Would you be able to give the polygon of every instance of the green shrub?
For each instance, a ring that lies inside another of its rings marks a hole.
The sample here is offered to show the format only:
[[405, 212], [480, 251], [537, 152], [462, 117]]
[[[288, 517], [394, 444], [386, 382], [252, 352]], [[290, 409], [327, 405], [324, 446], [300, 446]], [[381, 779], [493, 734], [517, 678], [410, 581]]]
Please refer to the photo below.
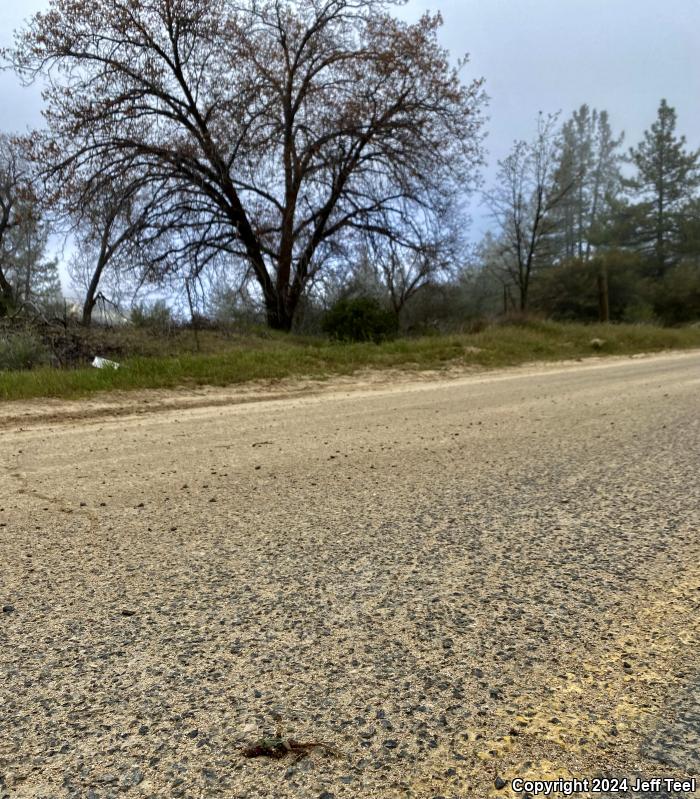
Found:
[[530, 298], [531, 308], [557, 321], [578, 321], [593, 322], [599, 320], [599, 298], [598, 275], [603, 272], [607, 274], [609, 309], [611, 321], [647, 321], [648, 286], [645, 277], [647, 265], [640, 254], [616, 250], [600, 253], [589, 261], [575, 258], [542, 270], [533, 279]]
[[323, 320], [322, 327], [324, 332], [332, 338], [341, 341], [364, 342], [371, 341], [377, 343], [395, 336], [398, 331], [398, 319], [395, 313], [383, 307], [376, 299], [367, 297], [360, 297], [352, 299], [341, 299], [328, 311]]
[[28, 331], [10, 332], [0, 332], [0, 371], [14, 371], [31, 369], [35, 367], [45, 365], [50, 362], [50, 352], [39, 337]]
[[684, 324], [700, 320], [700, 262], [687, 260], [671, 268], [660, 282], [653, 284], [653, 300], [654, 310], [665, 324]]
[[651, 325], [658, 324], [658, 320], [652, 303], [646, 300], [640, 300], [632, 304], [628, 305], [625, 309], [623, 321], [629, 324], [647, 324]]

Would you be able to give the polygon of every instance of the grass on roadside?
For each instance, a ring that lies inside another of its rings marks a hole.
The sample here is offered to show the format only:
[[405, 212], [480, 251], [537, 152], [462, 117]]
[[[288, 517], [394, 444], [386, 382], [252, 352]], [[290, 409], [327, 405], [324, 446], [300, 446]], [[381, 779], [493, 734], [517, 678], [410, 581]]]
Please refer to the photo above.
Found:
[[[0, 372], [0, 400], [24, 400], [34, 398], [77, 398], [104, 391], [172, 388], [182, 386], [225, 386], [260, 379], [271, 380], [296, 376], [321, 378], [337, 374], [351, 374], [359, 370], [397, 368], [408, 370], [438, 369], [454, 365], [467, 365], [489, 368], [539, 361], [550, 361], [598, 355], [621, 355], [664, 350], [700, 347], [700, 328], [666, 329], [643, 325], [589, 325], [530, 322], [524, 324], [492, 326], [478, 333], [398, 339], [380, 344], [342, 344], [320, 339], [275, 335], [263, 338], [233, 340], [225, 350], [204, 354], [185, 352], [177, 355], [127, 358], [119, 370], [37, 368], [33, 370]], [[595, 347], [591, 341], [601, 339], [603, 344]]]

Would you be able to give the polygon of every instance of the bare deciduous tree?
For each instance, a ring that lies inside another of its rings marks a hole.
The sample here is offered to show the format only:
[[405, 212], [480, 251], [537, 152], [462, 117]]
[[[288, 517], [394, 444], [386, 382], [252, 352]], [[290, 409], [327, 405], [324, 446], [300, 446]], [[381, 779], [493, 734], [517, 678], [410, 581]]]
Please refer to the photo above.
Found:
[[160, 187], [163, 210], [170, 208], [176, 235], [168, 259], [178, 252], [225, 251], [251, 268], [260, 287], [270, 326], [288, 330], [303, 290], [326, 261], [328, 251], [343, 233], [392, 219], [399, 204], [422, 207], [431, 191], [460, 192], [471, 180], [480, 158], [483, 94], [480, 80], [465, 86], [435, 38], [441, 17], [426, 15], [414, 25], [401, 22], [388, 13], [392, 0], [88, 0], [52, 0], [49, 12], [36, 15], [9, 55], [26, 81], [42, 74], [48, 82], [46, 116], [52, 138], [44, 148], [59, 177], [65, 169], [82, 172], [87, 180], [122, 179], [126, 167], [154, 176]]
[[165, 229], [154, 205], [153, 184], [152, 177], [136, 177], [131, 173], [129, 182], [110, 181], [66, 184], [61, 191], [60, 202], [70, 230], [76, 241], [76, 248], [69, 269], [75, 283], [81, 286], [84, 292], [82, 311], [82, 322], [86, 327], [91, 324], [93, 312], [99, 300], [112, 302], [99, 291], [106, 273], [125, 273], [139, 281], [152, 267], [152, 261], [155, 257], [153, 243], [165, 237]]
[[533, 273], [546, 261], [546, 252], [550, 237], [556, 229], [557, 221], [553, 212], [572, 188], [573, 180], [564, 185], [554, 180], [558, 154], [557, 115], [542, 116], [538, 116], [537, 131], [533, 141], [517, 141], [506, 159], [500, 161], [496, 189], [487, 195], [487, 200], [498, 227], [498, 259], [503, 269], [508, 273], [518, 289], [520, 311], [527, 309], [530, 284]]
[[409, 300], [430, 283], [457, 272], [465, 258], [464, 222], [455, 216], [462, 213], [460, 209], [442, 205], [441, 199], [437, 198], [419, 213], [416, 208], [406, 215], [400, 224], [392, 225], [388, 223], [383, 226], [365, 230], [362, 234], [365, 256], [377, 272], [387, 292], [394, 312], [399, 315]]

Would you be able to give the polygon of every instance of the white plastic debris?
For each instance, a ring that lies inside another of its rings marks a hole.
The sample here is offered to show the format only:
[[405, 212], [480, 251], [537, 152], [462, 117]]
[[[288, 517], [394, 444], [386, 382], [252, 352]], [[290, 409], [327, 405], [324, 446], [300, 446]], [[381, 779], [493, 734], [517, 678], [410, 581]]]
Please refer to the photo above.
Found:
[[93, 361], [92, 364], [93, 367], [101, 369], [110, 368], [115, 370], [120, 368], [120, 364], [114, 361], [109, 360], [98, 356], [96, 356]]

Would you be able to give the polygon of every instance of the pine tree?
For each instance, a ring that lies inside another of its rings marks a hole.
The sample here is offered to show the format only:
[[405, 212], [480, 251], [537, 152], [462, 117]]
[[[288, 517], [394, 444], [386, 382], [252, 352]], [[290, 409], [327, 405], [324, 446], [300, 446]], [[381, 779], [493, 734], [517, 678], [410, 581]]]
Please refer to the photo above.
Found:
[[46, 258], [46, 252], [49, 235], [48, 228], [39, 216], [36, 207], [29, 203], [23, 203], [18, 213], [18, 224], [8, 232], [3, 242], [4, 260], [6, 267], [6, 273], [16, 305], [28, 304], [45, 313], [51, 313], [62, 301], [61, 285], [57, 262]]
[[12, 233], [20, 222], [20, 208], [22, 201], [32, 196], [27, 175], [26, 164], [17, 147], [9, 135], [0, 131], [0, 317], [4, 316], [15, 307], [15, 297], [10, 277], [11, 261], [10, 254], [11, 244], [9, 240]]
[[607, 112], [591, 109], [584, 103], [561, 128], [559, 161], [555, 181], [561, 193], [566, 186], [570, 187], [558, 209], [557, 237], [559, 241], [560, 257], [587, 260], [591, 257], [597, 228], [601, 219], [607, 211], [612, 197], [616, 194], [621, 184], [620, 164], [622, 159], [620, 149], [624, 135], [614, 137]]
[[663, 99], [659, 107], [656, 120], [638, 145], [630, 150], [629, 160], [636, 167], [637, 175], [626, 183], [637, 200], [629, 209], [628, 232], [632, 244], [653, 256], [656, 266], [656, 276], [661, 277], [682, 252], [682, 232], [688, 224], [697, 190], [700, 185], [700, 151], [687, 151], [685, 136], [676, 136], [676, 111]]

